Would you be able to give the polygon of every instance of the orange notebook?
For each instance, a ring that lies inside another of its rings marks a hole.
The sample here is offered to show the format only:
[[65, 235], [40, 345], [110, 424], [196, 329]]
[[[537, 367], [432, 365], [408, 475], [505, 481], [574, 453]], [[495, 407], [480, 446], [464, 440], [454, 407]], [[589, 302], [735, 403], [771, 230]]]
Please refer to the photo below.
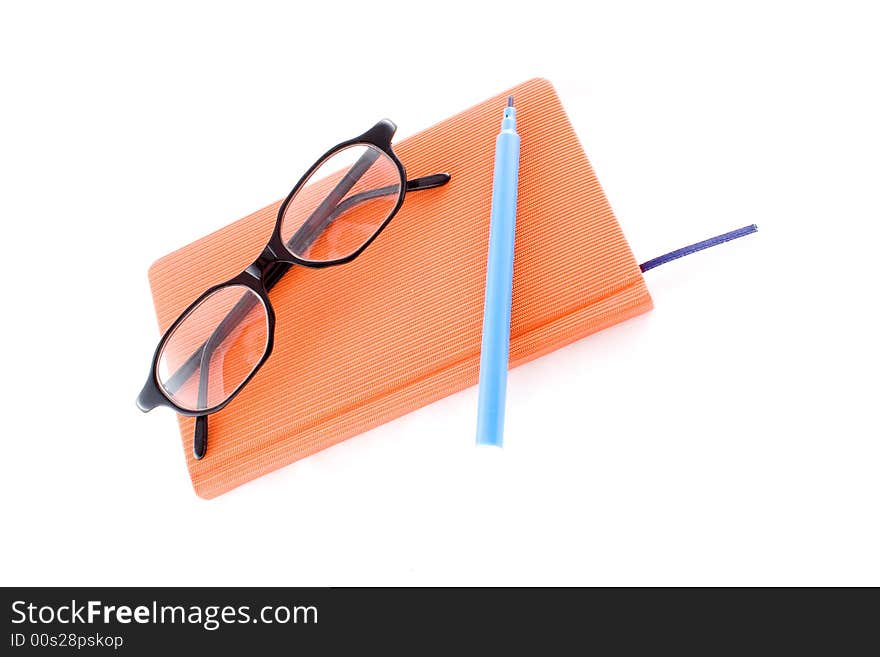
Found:
[[[476, 383], [478, 377], [495, 137], [507, 95], [515, 95], [522, 143], [511, 325], [510, 367], [518, 365], [652, 308], [652, 302], [637, 263], [556, 94], [550, 83], [537, 78], [521, 84], [394, 145], [411, 178], [443, 171], [453, 176], [445, 187], [408, 195], [400, 212], [375, 242], [354, 262], [325, 269], [293, 268], [269, 294], [276, 312], [275, 350], [262, 369], [230, 405], [211, 417], [208, 455], [200, 461], [192, 457], [193, 418], [179, 417], [183, 449], [195, 492], [207, 499]], [[156, 261], [148, 272], [161, 331], [204, 290], [239, 273], [258, 256], [272, 230], [279, 203], [274, 203]], [[351, 136], [327, 134], [328, 145]], [[364, 117], [365, 128], [379, 117]]]

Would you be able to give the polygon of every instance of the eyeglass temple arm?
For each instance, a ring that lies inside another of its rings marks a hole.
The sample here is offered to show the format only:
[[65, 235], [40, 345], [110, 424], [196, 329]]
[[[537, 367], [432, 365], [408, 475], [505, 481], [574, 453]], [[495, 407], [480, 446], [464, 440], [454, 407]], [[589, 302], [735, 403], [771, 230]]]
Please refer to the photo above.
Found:
[[[208, 380], [211, 361], [215, 352], [228, 336], [233, 333], [247, 315], [258, 303], [252, 294], [242, 296], [227, 314], [205, 342], [193, 355], [198, 361], [199, 376], [197, 404], [201, 408], [208, 408]], [[197, 416], [194, 428], [193, 454], [196, 459], [201, 459], [207, 451], [208, 433], [207, 415]]]
[[413, 179], [407, 181], [406, 186], [407, 192], [435, 188], [444, 185], [450, 181], [451, 177], [449, 173], [437, 173]]

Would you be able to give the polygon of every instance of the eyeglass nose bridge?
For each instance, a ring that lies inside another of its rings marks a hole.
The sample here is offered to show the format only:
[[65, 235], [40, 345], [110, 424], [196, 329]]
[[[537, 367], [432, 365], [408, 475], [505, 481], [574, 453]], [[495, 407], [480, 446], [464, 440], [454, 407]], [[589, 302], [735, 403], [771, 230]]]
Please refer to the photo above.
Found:
[[263, 280], [268, 270], [278, 262], [278, 258], [270, 243], [264, 249], [257, 259], [246, 268], [245, 272], [254, 278], [259, 281]]

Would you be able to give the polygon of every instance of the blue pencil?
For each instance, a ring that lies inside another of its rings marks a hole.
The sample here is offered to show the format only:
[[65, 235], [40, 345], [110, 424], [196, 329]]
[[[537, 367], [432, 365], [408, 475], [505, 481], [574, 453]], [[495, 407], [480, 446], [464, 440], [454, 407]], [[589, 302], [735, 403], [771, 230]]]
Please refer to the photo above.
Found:
[[480, 366], [477, 433], [476, 440], [478, 445], [502, 446], [504, 423], [510, 332], [510, 321], [520, 146], [520, 138], [516, 130], [516, 112], [511, 95], [504, 110], [501, 131], [496, 140], [493, 188]]

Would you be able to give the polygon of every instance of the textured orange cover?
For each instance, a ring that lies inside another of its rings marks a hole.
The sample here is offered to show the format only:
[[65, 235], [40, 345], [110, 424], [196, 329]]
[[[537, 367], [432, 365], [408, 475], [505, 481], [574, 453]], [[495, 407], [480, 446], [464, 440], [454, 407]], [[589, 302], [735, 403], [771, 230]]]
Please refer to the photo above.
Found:
[[[507, 94], [514, 94], [522, 143], [511, 330], [510, 365], [515, 366], [652, 308], [652, 303], [638, 266], [551, 84], [535, 78], [394, 145], [411, 178], [446, 170], [453, 178], [442, 188], [409, 194], [400, 212], [378, 239], [353, 263], [321, 270], [294, 267], [269, 294], [277, 315], [274, 353], [253, 380], [227, 408], [209, 418], [209, 451], [201, 462], [192, 458], [193, 418], [179, 417], [183, 448], [195, 492], [206, 499], [477, 383], [495, 142]], [[203, 290], [240, 272], [258, 256], [272, 230], [278, 206], [277, 202], [156, 261], [148, 273], [161, 331]], [[328, 144], [349, 135], [328, 135]]]

